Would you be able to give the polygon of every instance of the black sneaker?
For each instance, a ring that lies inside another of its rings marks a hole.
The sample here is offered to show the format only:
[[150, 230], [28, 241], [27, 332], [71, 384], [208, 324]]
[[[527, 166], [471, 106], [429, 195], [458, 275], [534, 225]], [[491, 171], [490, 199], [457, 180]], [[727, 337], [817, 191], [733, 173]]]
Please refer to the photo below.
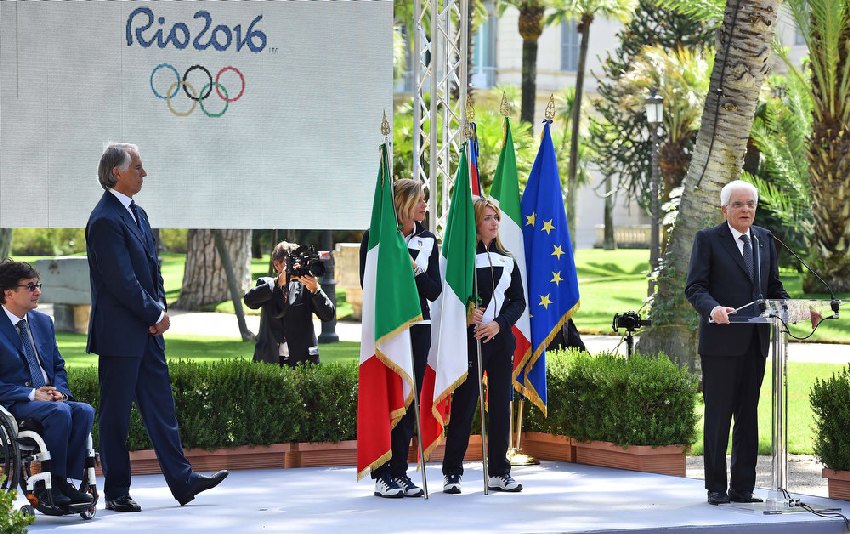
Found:
[[449, 494], [461, 494], [461, 475], [453, 475], [445, 475], [444, 480], [444, 485], [443, 492]]
[[424, 490], [416, 485], [406, 474], [395, 478], [394, 480], [398, 486], [403, 489], [403, 493], [405, 497], [419, 497], [424, 495]]
[[512, 492], [522, 492], [522, 485], [512, 478], [508, 473], [504, 475], [492, 476], [488, 477], [488, 488], [499, 491]]
[[402, 498], [404, 495], [404, 491], [390, 476], [383, 476], [375, 479], [375, 486], [373, 494], [380, 497], [387, 498]]

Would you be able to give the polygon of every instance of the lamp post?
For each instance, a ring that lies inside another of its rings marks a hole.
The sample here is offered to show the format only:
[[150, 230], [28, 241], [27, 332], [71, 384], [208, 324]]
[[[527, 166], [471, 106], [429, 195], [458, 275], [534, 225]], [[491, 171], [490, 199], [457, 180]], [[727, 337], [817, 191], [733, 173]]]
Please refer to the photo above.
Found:
[[646, 100], [646, 114], [652, 147], [651, 152], [651, 223], [650, 258], [651, 270], [648, 291], [650, 297], [653, 293], [655, 284], [651, 274], [657, 272], [659, 265], [660, 247], [659, 234], [660, 212], [659, 198], [660, 174], [658, 154], [659, 130], [663, 122], [663, 98], [657, 94], [656, 90], [653, 90], [651, 95]]

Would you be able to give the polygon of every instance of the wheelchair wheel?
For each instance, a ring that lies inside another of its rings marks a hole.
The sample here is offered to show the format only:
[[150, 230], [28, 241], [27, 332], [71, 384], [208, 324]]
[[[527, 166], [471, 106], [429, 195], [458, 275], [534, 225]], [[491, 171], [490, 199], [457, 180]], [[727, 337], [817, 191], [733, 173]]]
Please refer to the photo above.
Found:
[[17, 423], [3, 413], [0, 413], [0, 476], [5, 477], [0, 485], [0, 489], [5, 490], [16, 489], [20, 481], [21, 467], [21, 461], [19, 448], [15, 439], [17, 435]]
[[91, 520], [96, 514], [96, 505], [92, 503], [92, 506], [84, 512], [80, 512], [80, 517], [85, 520]]
[[26, 515], [30, 516], [34, 516], [35, 512], [34, 508], [30, 505], [25, 505], [20, 508], [20, 512], [21, 512]]

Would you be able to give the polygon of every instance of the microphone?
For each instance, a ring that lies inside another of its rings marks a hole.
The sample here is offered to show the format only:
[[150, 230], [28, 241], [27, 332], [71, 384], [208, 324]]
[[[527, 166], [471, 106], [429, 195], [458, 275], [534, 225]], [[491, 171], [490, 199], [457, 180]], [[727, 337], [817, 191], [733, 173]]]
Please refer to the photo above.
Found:
[[774, 234], [770, 232], [773, 239], [781, 245], [802, 265], [826, 288], [830, 295], [831, 299], [830, 305], [833, 312], [837, 315], [839, 312], [839, 302], [836, 298], [833, 290], [816, 271], [809, 266], [798, 254]]

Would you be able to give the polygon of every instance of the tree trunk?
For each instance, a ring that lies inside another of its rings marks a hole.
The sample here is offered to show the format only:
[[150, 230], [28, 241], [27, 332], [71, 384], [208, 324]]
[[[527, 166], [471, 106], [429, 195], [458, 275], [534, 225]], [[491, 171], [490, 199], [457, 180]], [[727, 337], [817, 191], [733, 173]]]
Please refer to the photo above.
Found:
[[572, 123], [572, 132], [569, 157], [567, 203], [567, 221], [573, 249], [575, 251], [576, 241], [576, 215], [577, 193], [577, 180], [579, 133], [581, 117], [581, 106], [583, 93], [584, 75], [591, 23], [593, 22], [593, 15], [584, 14], [579, 22], [581, 34], [581, 39], [576, 77], [574, 112]]
[[613, 217], [614, 201], [614, 197], [612, 189], [612, 181], [610, 176], [605, 176], [604, 181], [605, 195], [604, 212], [603, 249], [608, 250], [616, 250], [617, 246], [614, 229]]
[[234, 308], [235, 313], [239, 330], [243, 341], [254, 341], [254, 335], [248, 328], [245, 320], [245, 316], [241, 298], [245, 291], [240, 288], [235, 275], [230, 255], [221, 230], [211, 230], [214, 240], [214, 244], [222, 264], [226, 276], [228, 288]]
[[537, 0], [529, 0], [522, 3], [519, 16], [518, 29], [523, 40], [522, 53], [522, 76], [521, 121], [533, 123], [534, 119], [536, 92], [536, 82], [538, 41], [543, 29], [542, 21], [544, 9]]
[[13, 229], [11, 228], [0, 228], [0, 261], [10, 256], [12, 247]]
[[650, 354], [662, 352], [676, 362], [687, 365], [693, 370], [698, 370], [697, 339], [698, 316], [683, 295], [693, 239], [697, 231], [720, 221], [719, 192], [723, 185], [739, 177], [761, 85], [767, 72], [778, 9], [778, 0], [741, 0], [738, 14], [732, 1], [727, 4], [722, 27], [718, 31], [714, 68], [691, 163], [685, 179], [679, 215], [665, 254], [651, 313], [652, 325], [640, 337], [638, 351]]
[[[214, 237], [210, 230], [202, 229], [190, 229], [188, 233], [187, 257], [181, 294], [174, 307], [191, 311], [200, 311], [220, 302], [230, 300], [231, 296], [227, 283], [227, 278], [221, 259], [216, 250]], [[220, 230], [233, 263], [235, 278], [242, 292], [247, 290], [251, 282], [250, 258], [251, 238], [251, 230], [230, 230]]]

